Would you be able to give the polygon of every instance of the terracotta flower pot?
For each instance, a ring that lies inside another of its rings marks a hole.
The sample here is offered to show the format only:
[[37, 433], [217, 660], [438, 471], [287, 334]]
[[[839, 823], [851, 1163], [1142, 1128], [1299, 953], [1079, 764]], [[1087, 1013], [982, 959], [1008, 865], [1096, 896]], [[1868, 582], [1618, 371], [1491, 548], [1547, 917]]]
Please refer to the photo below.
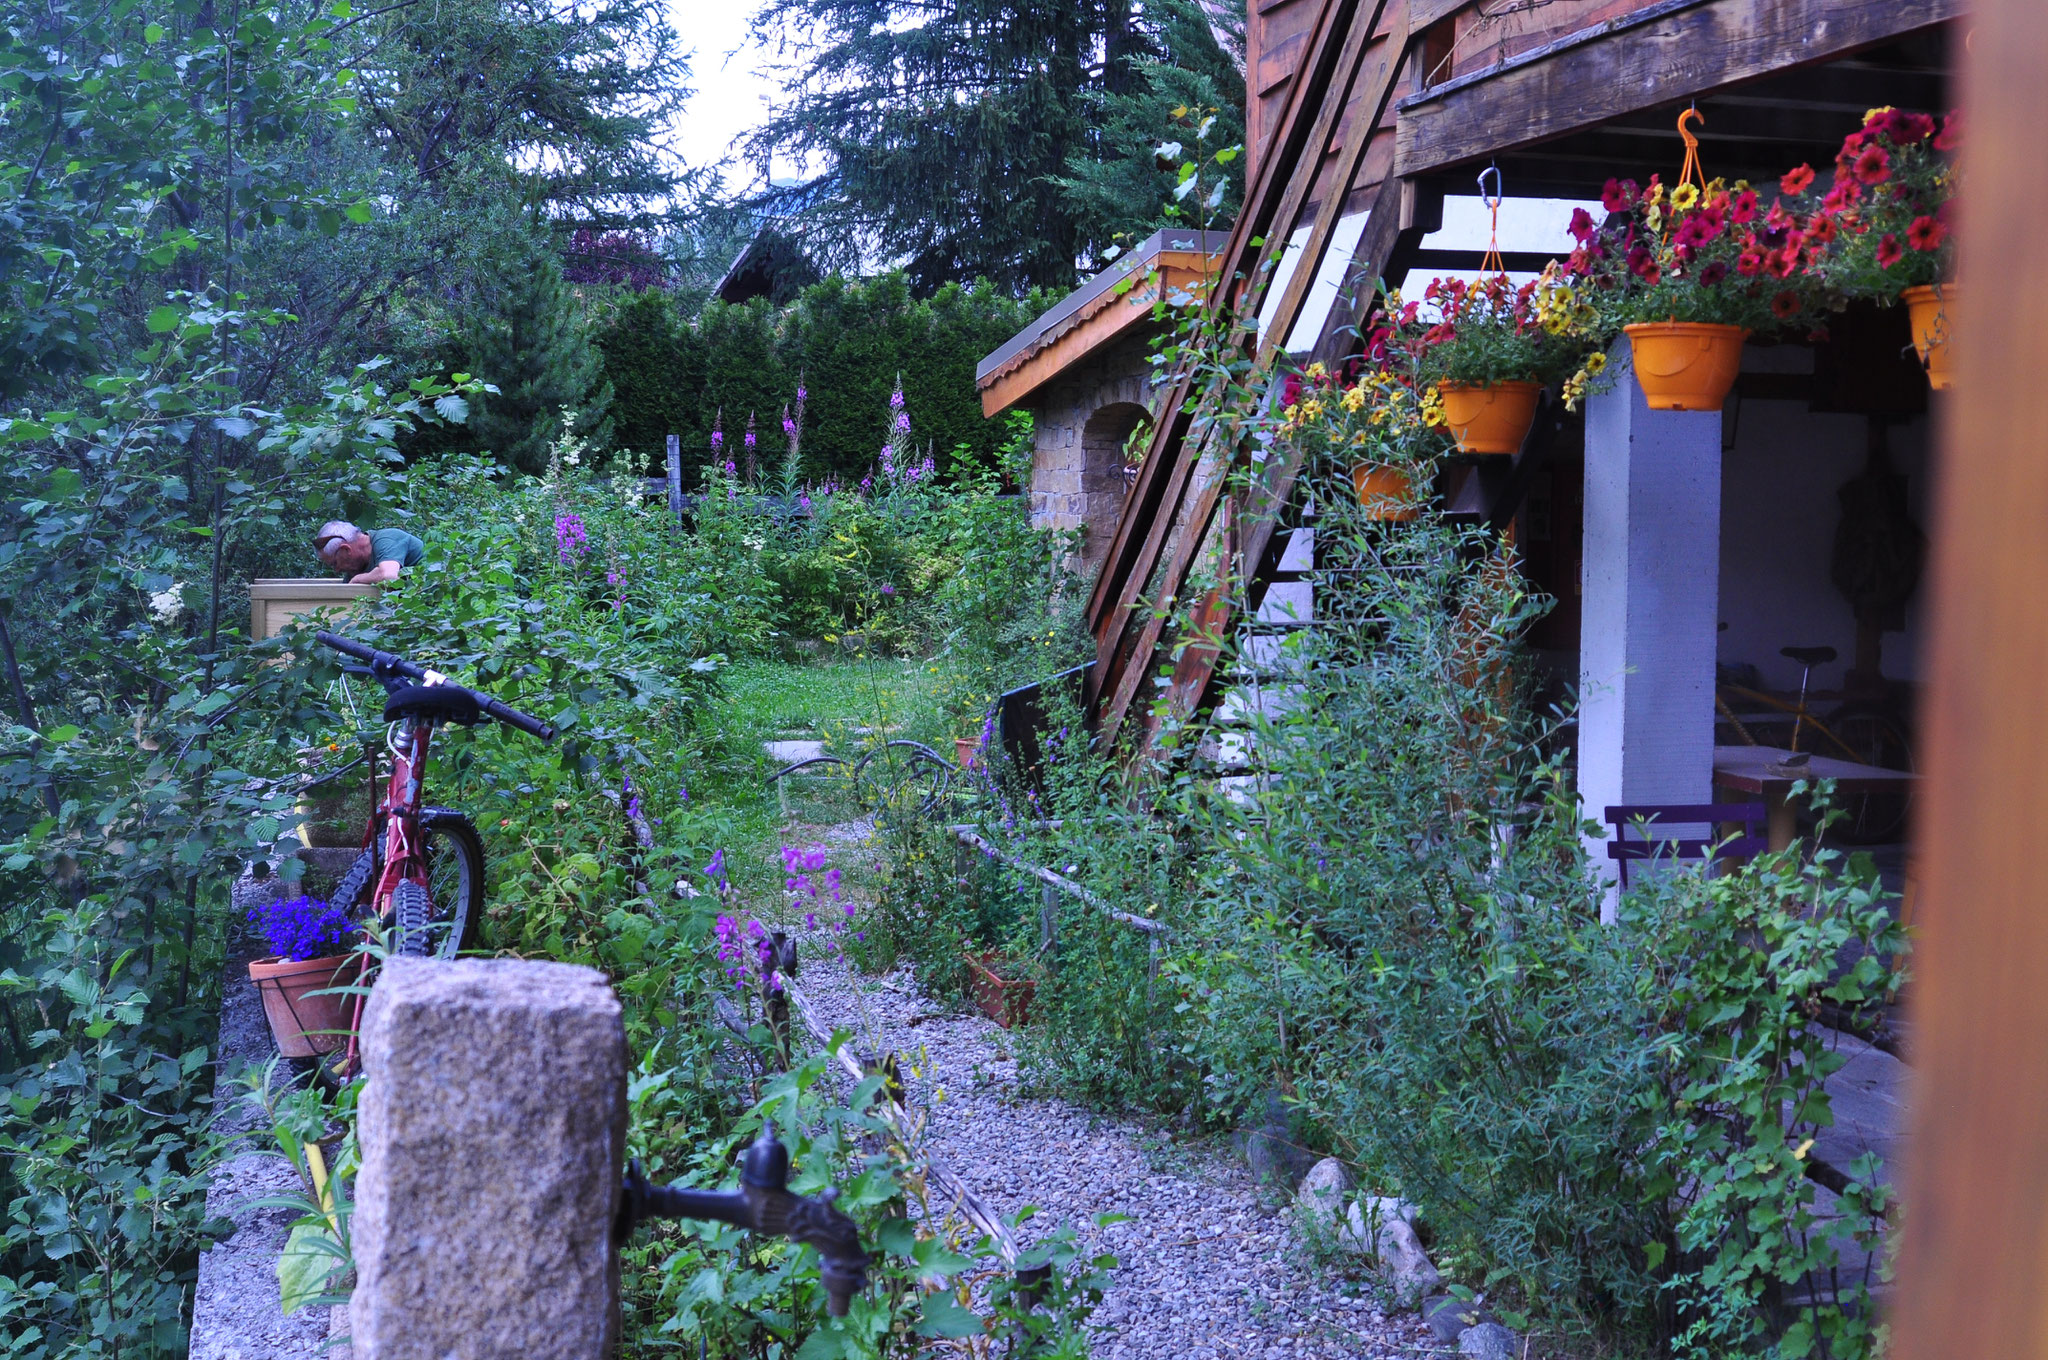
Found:
[[1632, 344], [1634, 372], [1650, 409], [1703, 412], [1720, 410], [1739, 373], [1742, 345], [1750, 333], [1746, 328], [1720, 324], [1665, 321], [1624, 326]]
[[311, 1057], [331, 1052], [345, 1042], [353, 997], [345, 994], [307, 995], [314, 992], [351, 985], [358, 975], [358, 956], [353, 953], [300, 961], [267, 958], [250, 961], [249, 973], [262, 998], [269, 1023], [280, 1052], [286, 1057]]
[[1438, 384], [1437, 389], [1448, 425], [1460, 452], [1478, 454], [1513, 454], [1518, 452], [1534, 420], [1542, 385], [1527, 381], [1509, 381], [1483, 385], [1446, 382]]
[[1957, 292], [1954, 284], [1916, 286], [1905, 290], [1901, 295], [1908, 308], [1914, 344], [1927, 371], [1930, 387], [1936, 390], [1947, 390], [1952, 386], [1953, 378], [1950, 342], [1952, 338]]
[[1411, 477], [1405, 469], [1360, 463], [1352, 468], [1351, 475], [1355, 491], [1370, 520], [1407, 522], [1417, 518], [1419, 511], [1414, 501]]
[[975, 738], [955, 737], [956, 763], [963, 770], [974, 767], [977, 742]]
[[1035, 981], [1028, 979], [1005, 979], [994, 970], [998, 966], [1006, 966], [1004, 955], [990, 950], [977, 957], [971, 954], [963, 955], [974, 975], [972, 988], [975, 1001], [988, 1016], [1005, 1029], [1027, 1022], [1030, 1003], [1035, 993]]

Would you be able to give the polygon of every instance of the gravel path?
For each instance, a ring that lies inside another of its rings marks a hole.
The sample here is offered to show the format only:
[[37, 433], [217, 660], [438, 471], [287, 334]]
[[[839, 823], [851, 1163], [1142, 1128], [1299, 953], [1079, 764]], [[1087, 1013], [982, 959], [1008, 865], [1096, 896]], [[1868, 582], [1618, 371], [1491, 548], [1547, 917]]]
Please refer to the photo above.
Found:
[[[1368, 1285], [1318, 1279], [1295, 1248], [1290, 1213], [1265, 1207], [1241, 1164], [1061, 1102], [1018, 1095], [1018, 1065], [1004, 1032], [980, 1014], [924, 996], [906, 969], [879, 979], [863, 977], [830, 957], [806, 957], [798, 980], [825, 1023], [854, 1031], [862, 1052], [896, 1051], [915, 1061], [923, 1080], [904, 1073], [911, 1103], [931, 1108], [929, 1148], [1005, 1217], [1028, 1203], [1040, 1207], [1043, 1222], [1073, 1221], [1089, 1249], [1113, 1252], [1121, 1263], [1095, 1320], [1100, 1327], [1094, 1353], [1105, 1360], [1219, 1360], [1223, 1357], [1413, 1357], [1438, 1348], [1414, 1313], [1388, 1313]], [[1093, 1216], [1110, 1211], [1129, 1215], [1132, 1221], [1097, 1229]]]

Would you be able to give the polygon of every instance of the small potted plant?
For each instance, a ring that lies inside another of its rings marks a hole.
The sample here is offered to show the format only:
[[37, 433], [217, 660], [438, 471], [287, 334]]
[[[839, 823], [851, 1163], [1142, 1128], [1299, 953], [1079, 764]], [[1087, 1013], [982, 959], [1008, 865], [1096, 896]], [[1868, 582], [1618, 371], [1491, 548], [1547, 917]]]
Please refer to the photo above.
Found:
[[344, 913], [324, 902], [302, 895], [252, 908], [247, 917], [264, 937], [270, 955], [250, 961], [249, 974], [264, 1002], [265, 1013], [281, 1054], [288, 1057], [313, 1057], [333, 1051], [346, 1038], [350, 997], [337, 990], [352, 985], [359, 973], [359, 955], [349, 948], [355, 931]]
[[[1561, 273], [1575, 306], [1584, 304], [1598, 319], [1589, 330], [1628, 335], [1636, 378], [1652, 410], [1719, 411], [1739, 372], [1742, 345], [1753, 334], [1810, 324], [1818, 289], [1807, 268], [1826, 241], [1815, 236], [1810, 219], [1782, 200], [1764, 208], [1756, 190], [1743, 183], [1683, 183], [1668, 191], [1654, 175], [1644, 188], [1629, 180], [1609, 180], [1601, 196], [1609, 218], [1597, 226], [1583, 209], [1575, 212], [1571, 229], [1577, 244]], [[1593, 374], [1584, 368], [1566, 386], [1568, 400], [1583, 395]]]
[[[1870, 111], [1860, 129], [1846, 138], [1837, 156], [1834, 182], [1809, 220], [1826, 238], [1826, 250], [1814, 261], [1814, 270], [1832, 292], [1846, 298], [1872, 298], [1888, 305], [1895, 299], [1907, 304], [1915, 344], [1934, 389], [1949, 388], [1949, 311], [1955, 305], [1954, 248], [1949, 219], [1957, 172], [1950, 158], [1960, 138], [1959, 114], [1952, 113], [1938, 126], [1932, 117], [1886, 107]], [[1785, 174], [1780, 187], [1787, 195], [1804, 202], [1814, 186], [1815, 172], [1805, 164]]]
[[998, 973], [997, 969], [1013, 969], [1015, 964], [999, 951], [985, 951], [980, 954], [962, 953], [972, 973], [972, 991], [977, 1004], [988, 1016], [1006, 1030], [1027, 1022], [1031, 1003], [1035, 994], [1035, 980], [1014, 975], [1007, 978]]
[[1539, 289], [1556, 286], [1554, 280], [1532, 280], [1517, 287], [1505, 274], [1491, 274], [1471, 283], [1461, 279], [1432, 279], [1419, 303], [1400, 303], [1398, 296], [1390, 297], [1387, 313], [1393, 320], [1388, 332], [1389, 350], [1408, 365], [1416, 392], [1430, 392], [1460, 453], [1516, 454], [1533, 423], [1541, 389], [1578, 371], [1591, 342], [1583, 326], [1589, 315], [1582, 308], [1543, 308]]

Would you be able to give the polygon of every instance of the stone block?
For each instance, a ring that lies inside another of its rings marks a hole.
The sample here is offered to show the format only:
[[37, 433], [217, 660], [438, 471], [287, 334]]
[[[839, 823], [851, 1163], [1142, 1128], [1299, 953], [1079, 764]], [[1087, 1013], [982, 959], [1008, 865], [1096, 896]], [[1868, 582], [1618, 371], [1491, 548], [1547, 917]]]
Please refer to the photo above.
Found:
[[602, 974], [582, 966], [514, 960], [440, 961], [400, 957], [385, 962], [366, 1008], [362, 1037], [366, 1076], [358, 1124], [363, 1156], [353, 1225], [358, 1281], [352, 1305], [356, 1360], [467, 1360], [522, 1356], [599, 1360], [614, 1350], [619, 1329], [617, 1262], [609, 1239], [620, 1189], [626, 1127], [626, 1059], [621, 1008]]

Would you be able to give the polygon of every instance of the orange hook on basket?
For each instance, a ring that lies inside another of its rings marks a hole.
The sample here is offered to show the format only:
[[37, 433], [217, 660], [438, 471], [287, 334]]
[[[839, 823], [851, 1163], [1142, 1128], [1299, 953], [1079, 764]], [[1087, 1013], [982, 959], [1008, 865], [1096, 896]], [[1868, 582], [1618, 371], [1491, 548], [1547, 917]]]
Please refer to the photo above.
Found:
[[1685, 145], [1685, 154], [1679, 179], [1675, 188], [1686, 183], [1693, 183], [1704, 192], [1705, 181], [1698, 153], [1699, 139], [1687, 126], [1689, 121], [1696, 120], [1703, 126], [1706, 120], [1695, 105], [1682, 112], [1677, 119], [1677, 129]]

